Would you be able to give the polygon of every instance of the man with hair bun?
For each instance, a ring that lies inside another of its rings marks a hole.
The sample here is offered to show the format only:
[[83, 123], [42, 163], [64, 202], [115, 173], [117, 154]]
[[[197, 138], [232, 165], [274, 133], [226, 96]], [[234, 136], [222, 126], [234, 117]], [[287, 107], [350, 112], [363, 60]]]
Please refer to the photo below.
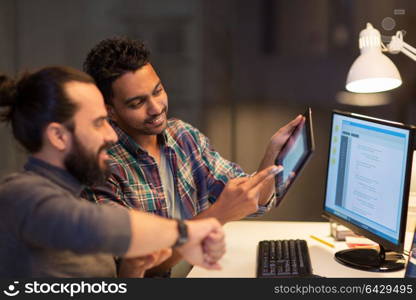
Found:
[[[13, 135], [30, 154], [23, 171], [7, 176], [0, 184], [0, 277], [93, 277], [142, 276], [146, 269], [165, 260], [171, 253], [170, 248], [174, 248], [190, 262], [208, 269], [219, 269], [218, 261], [225, 252], [223, 232], [220, 223], [213, 218], [195, 221], [184, 221], [167, 219], [131, 209], [105, 205], [99, 206], [79, 197], [84, 185], [104, 183], [108, 174], [108, 162], [107, 148], [117, 141], [117, 136], [107, 120], [107, 114], [102, 96], [91, 77], [84, 73], [68, 67], [48, 67], [33, 73], [28, 73], [16, 81], [4, 75], [0, 76], [0, 96], [1, 120], [11, 124]], [[123, 257], [117, 274], [114, 257]]]

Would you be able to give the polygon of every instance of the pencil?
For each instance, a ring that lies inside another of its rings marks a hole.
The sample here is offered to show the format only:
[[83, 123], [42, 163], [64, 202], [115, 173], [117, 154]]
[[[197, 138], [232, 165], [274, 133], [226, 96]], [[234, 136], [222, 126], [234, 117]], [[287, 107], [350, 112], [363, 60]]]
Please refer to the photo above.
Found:
[[311, 238], [315, 239], [315, 240], [320, 242], [332, 248], [336, 247], [333, 245], [333, 244], [319, 238], [313, 235], [310, 235]]

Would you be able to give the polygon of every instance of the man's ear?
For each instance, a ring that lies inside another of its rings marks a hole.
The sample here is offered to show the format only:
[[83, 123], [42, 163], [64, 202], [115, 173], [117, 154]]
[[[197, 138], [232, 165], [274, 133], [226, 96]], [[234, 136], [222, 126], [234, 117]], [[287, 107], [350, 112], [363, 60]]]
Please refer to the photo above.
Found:
[[106, 107], [108, 114], [109, 118], [113, 121], [116, 121], [116, 115], [115, 110], [113, 105], [107, 104], [106, 103]]
[[59, 123], [53, 122], [47, 126], [47, 127], [45, 131], [45, 138], [49, 144], [53, 146], [55, 148], [60, 151], [64, 151], [70, 148], [72, 135], [71, 134], [69, 130], [63, 125]]

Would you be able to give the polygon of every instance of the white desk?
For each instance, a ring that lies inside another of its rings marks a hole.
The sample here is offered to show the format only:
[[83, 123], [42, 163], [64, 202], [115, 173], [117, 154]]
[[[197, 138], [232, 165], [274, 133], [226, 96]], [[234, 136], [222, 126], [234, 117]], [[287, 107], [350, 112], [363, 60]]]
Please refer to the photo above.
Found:
[[[188, 275], [188, 278], [207, 277], [221, 278], [224, 277], [256, 277], [257, 255], [257, 245], [260, 240], [287, 239], [305, 239], [308, 243], [312, 266], [314, 274], [326, 277], [404, 277], [404, 270], [395, 272], [381, 273], [368, 272], [353, 269], [342, 265], [334, 260], [334, 252], [347, 248], [345, 242], [335, 242], [329, 235], [329, 223], [325, 222], [271, 222], [249, 221], [238, 221], [229, 223], [224, 226], [226, 236], [227, 252], [220, 261], [222, 268], [220, 271], [211, 271], [205, 270], [199, 267], [194, 267]], [[332, 248], [311, 238], [311, 234], [330, 242], [334, 244], [336, 248]]]

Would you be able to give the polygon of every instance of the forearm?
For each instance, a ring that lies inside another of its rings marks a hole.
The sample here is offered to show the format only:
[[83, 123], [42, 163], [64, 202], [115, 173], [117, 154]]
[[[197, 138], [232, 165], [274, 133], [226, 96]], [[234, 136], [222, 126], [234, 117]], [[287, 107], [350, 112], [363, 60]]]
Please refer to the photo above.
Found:
[[131, 239], [129, 248], [124, 257], [134, 257], [147, 255], [157, 250], [164, 248], [170, 248], [174, 244], [178, 237], [177, 224], [175, 220], [171, 220], [135, 210], [130, 210], [129, 212], [131, 231]]
[[202, 219], [207, 218], [215, 218], [223, 225], [228, 222], [232, 220], [231, 216], [227, 214], [227, 210], [224, 210], [218, 209], [216, 204], [214, 203], [208, 208], [192, 218], [192, 220]]
[[208, 218], [215, 218], [219, 221], [221, 225], [224, 225], [229, 222], [239, 220], [256, 211], [255, 209], [251, 212], [247, 214], [243, 215], [236, 215], [238, 212], [231, 207], [221, 207], [216, 203], [214, 203], [214, 204], [191, 219], [194, 220]]

